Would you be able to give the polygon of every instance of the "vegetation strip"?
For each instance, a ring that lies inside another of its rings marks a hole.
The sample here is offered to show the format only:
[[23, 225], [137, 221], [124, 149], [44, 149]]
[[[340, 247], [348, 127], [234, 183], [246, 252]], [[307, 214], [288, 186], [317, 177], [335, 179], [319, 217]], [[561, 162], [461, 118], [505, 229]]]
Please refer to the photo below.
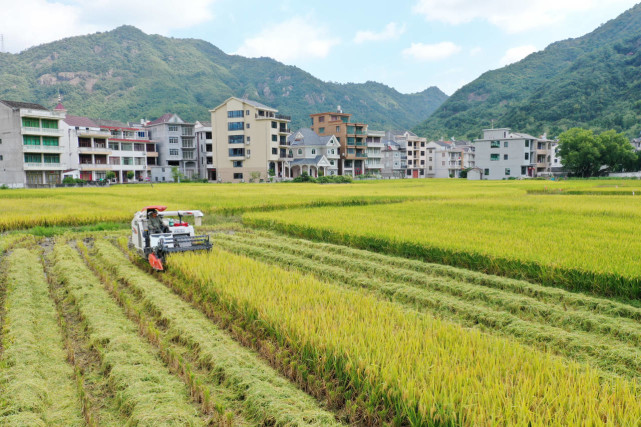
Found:
[[129, 418], [128, 423], [142, 425], [200, 425], [201, 421], [193, 407], [187, 403], [187, 393], [183, 384], [169, 373], [166, 367], [157, 360], [152, 349], [138, 337], [135, 326], [128, 320], [120, 308], [109, 296], [93, 273], [85, 266], [77, 252], [68, 245], [58, 244], [54, 247], [52, 259], [56, 280], [63, 284], [86, 325], [91, 343], [100, 355], [104, 370], [109, 378], [109, 382], [119, 400], [121, 412]]
[[354, 397], [355, 404], [366, 408], [365, 413], [376, 414], [379, 421], [392, 420], [397, 423], [424, 424], [577, 424], [604, 423], [627, 424], [637, 422], [641, 416], [637, 382], [620, 379], [607, 380], [585, 365], [566, 362], [524, 347], [512, 341], [464, 329], [457, 325], [407, 311], [362, 292], [347, 290], [302, 274], [287, 271], [214, 248], [210, 254], [186, 253], [170, 257], [169, 265], [172, 272], [179, 272], [202, 298], [219, 301], [232, 311], [254, 322], [259, 322], [279, 340], [289, 344], [308, 371], [321, 376], [331, 373], [345, 385], [345, 394]]
[[112, 245], [104, 241], [95, 241], [97, 260], [93, 263], [105, 265], [111, 274], [133, 291], [147, 310], [153, 313], [169, 329], [169, 333], [181, 339], [196, 355], [197, 362], [207, 370], [213, 372], [213, 379], [235, 390], [237, 395], [242, 395], [246, 413], [256, 422], [267, 425], [329, 425], [336, 424], [333, 415], [320, 409], [314, 401], [276, 373], [262, 362], [253, 354], [236, 343], [214, 325], [206, 316], [183, 301], [163, 285], [135, 267]]
[[388, 268], [380, 261], [373, 263], [355, 256], [348, 258], [337, 255], [332, 251], [324, 252], [318, 248], [308, 250], [287, 239], [267, 239], [255, 236], [217, 236], [215, 242], [224, 249], [287, 267], [293, 267], [342, 284], [374, 290], [394, 301], [418, 310], [436, 313], [469, 326], [480, 324], [491, 331], [517, 338], [523, 342], [583, 361], [588, 361], [601, 369], [634, 378], [641, 374], [641, 351], [638, 334], [641, 329], [640, 325], [620, 319], [594, 315], [588, 312], [570, 311], [534, 300], [528, 301], [507, 293], [496, 294], [495, 290], [467, 283], [435, 278], [411, 271]]
[[50, 297], [42, 265], [36, 252], [25, 249], [16, 249], [5, 260], [6, 311], [3, 329], [3, 344], [4, 350], [0, 363], [0, 425], [53, 425], [80, 426], [84, 424], [81, 402], [74, 383], [74, 373], [72, 368], [67, 362], [61, 333], [54, 304]]

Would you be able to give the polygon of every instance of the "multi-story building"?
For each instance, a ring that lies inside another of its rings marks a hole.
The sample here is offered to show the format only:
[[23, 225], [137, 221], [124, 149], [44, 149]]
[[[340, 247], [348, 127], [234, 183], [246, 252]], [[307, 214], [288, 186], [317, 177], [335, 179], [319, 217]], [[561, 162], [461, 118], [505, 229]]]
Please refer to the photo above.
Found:
[[476, 166], [483, 170], [484, 179], [496, 180], [501, 179], [534, 177], [546, 175], [551, 173], [552, 148], [553, 141], [545, 139], [539, 139], [527, 134], [517, 133], [512, 133], [508, 127], [498, 129], [483, 129], [483, 138], [474, 141]]
[[205, 178], [209, 181], [215, 181], [217, 180], [213, 157], [213, 148], [212, 129], [211, 122], [207, 121], [197, 121], [195, 124], [195, 132], [196, 144], [198, 148], [198, 162], [199, 174], [201, 178]]
[[421, 178], [425, 177], [426, 163], [427, 156], [426, 153], [426, 138], [419, 137], [411, 131], [394, 131], [386, 133], [386, 137], [403, 144], [406, 148], [407, 158], [407, 166], [405, 172], [405, 178]]
[[286, 171], [284, 165], [287, 160], [281, 157], [281, 149], [288, 149], [287, 139], [291, 117], [278, 114], [278, 110], [250, 100], [231, 97], [211, 111], [211, 119], [213, 143], [213, 158], [217, 182], [245, 182], [267, 180], [271, 174], [285, 176]]
[[61, 124], [64, 134], [63, 138], [69, 148], [69, 172], [77, 171], [77, 174], [72, 174], [86, 181], [102, 181], [107, 179], [107, 173], [113, 169], [113, 166], [109, 164], [108, 159], [112, 152], [109, 147], [108, 140], [111, 135], [110, 131], [101, 129], [98, 125], [89, 118], [77, 116], [67, 115]]
[[354, 123], [350, 122], [351, 114], [343, 113], [339, 106], [336, 112], [330, 112], [311, 114], [311, 130], [322, 136], [334, 135], [341, 146], [340, 152], [341, 160], [339, 163], [339, 174], [344, 175], [350, 175], [354, 176], [364, 174], [366, 169], [368, 124], [362, 123]]
[[177, 166], [179, 170], [187, 179], [197, 178], [199, 171], [197, 146], [195, 140], [195, 131], [193, 123], [188, 123], [183, 120], [176, 114], [168, 113], [155, 120], [146, 123], [145, 127], [149, 132], [149, 137], [158, 143], [159, 160], [158, 165], [170, 169]]
[[62, 144], [61, 139], [63, 132], [60, 127], [60, 122], [65, 116], [64, 109], [50, 110], [39, 104], [0, 100], [0, 185], [6, 185], [13, 188], [36, 187], [52, 186], [61, 182], [63, 170], [68, 169], [68, 148]]
[[394, 133], [388, 131], [383, 142], [383, 147], [381, 151], [382, 157], [382, 163], [381, 176], [384, 178], [406, 178], [407, 160], [406, 141], [402, 140], [396, 141], [394, 137]]
[[383, 162], [383, 155], [382, 150], [384, 146], [382, 141], [385, 136], [385, 131], [378, 131], [368, 130], [366, 138], [366, 147], [367, 145], [365, 167], [366, 173], [378, 176], [382, 176]]
[[462, 170], [473, 168], [475, 167], [475, 158], [474, 147], [467, 142], [441, 141], [432, 141], [426, 144], [427, 152], [427, 159], [426, 176], [430, 178], [459, 178]]
[[288, 148], [282, 153], [287, 155], [283, 157], [285, 174], [282, 178], [295, 178], [305, 172], [312, 177], [338, 175], [338, 164], [340, 160], [340, 156], [339, 152], [340, 146], [335, 136], [320, 136], [308, 128], [303, 128], [287, 136], [287, 142]]

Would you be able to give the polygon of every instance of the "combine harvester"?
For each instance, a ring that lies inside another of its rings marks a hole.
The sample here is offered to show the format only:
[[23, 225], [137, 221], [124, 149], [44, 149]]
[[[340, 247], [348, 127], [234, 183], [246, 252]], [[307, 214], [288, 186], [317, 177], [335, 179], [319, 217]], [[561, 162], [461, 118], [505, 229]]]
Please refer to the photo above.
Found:
[[[166, 206], [148, 206], [135, 213], [131, 223], [132, 231], [130, 246], [136, 249], [142, 256], [146, 258], [154, 269], [160, 271], [164, 270], [165, 257], [168, 253], [203, 250], [209, 250], [213, 247], [207, 235], [195, 235], [193, 226], [184, 221], [182, 217], [193, 216], [195, 226], [200, 226], [203, 213], [197, 210], [166, 211]], [[162, 224], [162, 230], [150, 230], [149, 226], [154, 212], [160, 217]]]

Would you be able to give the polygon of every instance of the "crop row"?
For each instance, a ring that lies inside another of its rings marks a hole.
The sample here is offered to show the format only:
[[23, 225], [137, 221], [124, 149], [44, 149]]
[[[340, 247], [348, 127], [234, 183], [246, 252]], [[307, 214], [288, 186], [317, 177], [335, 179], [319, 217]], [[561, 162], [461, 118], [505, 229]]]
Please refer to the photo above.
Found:
[[362, 291], [349, 290], [298, 272], [292, 272], [223, 251], [216, 249], [206, 254], [182, 254], [170, 257], [169, 264], [171, 271], [179, 273], [194, 294], [227, 307], [230, 312], [261, 325], [280, 342], [295, 350], [299, 360], [313, 375], [337, 377], [356, 405], [363, 405], [369, 414], [373, 408], [379, 419], [416, 424], [549, 424], [636, 423], [641, 415], [637, 384], [623, 379], [606, 380], [586, 365], [569, 362], [524, 347], [513, 341], [489, 335], [407, 310], [393, 303], [383, 301]]
[[[416, 309], [448, 318], [469, 326], [479, 325], [490, 331], [517, 338], [522, 342], [581, 360], [586, 360], [602, 369], [632, 377], [638, 377], [641, 372], [641, 326], [637, 320], [596, 312], [578, 305], [568, 307], [562, 300], [539, 299], [535, 297], [481, 285], [465, 280], [466, 272], [458, 269], [460, 280], [397, 266], [397, 263], [423, 264], [429, 268], [429, 264], [365, 252], [349, 248], [288, 238], [274, 235], [239, 234], [231, 235], [213, 234], [216, 243], [223, 248], [286, 267], [292, 267], [341, 284], [373, 290], [391, 300]], [[510, 283], [515, 289], [521, 286], [531, 289], [538, 285], [502, 278], [486, 276], [486, 282]], [[482, 275], [478, 273], [468, 273], [474, 278]], [[449, 267], [449, 273], [455, 273], [457, 269]], [[542, 295], [547, 289], [539, 286]], [[628, 307], [634, 313], [640, 310]], [[590, 300], [597, 298], [584, 297]]]
[[117, 400], [120, 411], [127, 419], [129, 424], [144, 425], [200, 425], [201, 421], [196, 410], [189, 404], [187, 392], [183, 384], [168, 372], [167, 368], [158, 360], [152, 348], [139, 337], [135, 326], [126, 317], [119, 306], [112, 300], [100, 282], [84, 264], [76, 250], [65, 244], [56, 244], [50, 260], [55, 281], [63, 287], [85, 325], [89, 343], [100, 359], [102, 370], [108, 378], [108, 382]]
[[445, 200], [410, 202], [373, 207], [351, 207], [307, 209], [291, 209], [284, 216], [278, 212], [248, 213], [243, 216], [243, 222], [254, 226], [276, 230], [296, 236], [345, 245], [510, 277], [528, 279], [541, 284], [604, 296], [630, 300], [641, 299], [641, 266], [629, 262], [629, 254], [641, 251], [641, 230], [637, 213], [628, 215], [628, 211], [618, 209], [621, 203], [608, 204], [602, 199], [588, 210], [575, 209], [577, 199], [545, 196], [529, 196], [537, 199], [482, 198], [471, 200]]
[[[94, 249], [88, 261], [98, 269], [104, 268], [109, 276], [117, 280], [132, 297], [128, 304], [136, 304], [135, 312], [148, 314], [166, 329], [165, 334], [172, 341], [180, 341], [186, 349], [185, 358], [193, 359], [193, 364], [208, 374], [202, 381], [211, 390], [221, 390], [237, 400], [236, 405], [242, 405], [244, 414], [254, 422], [263, 425], [336, 425], [332, 414], [320, 409], [315, 401], [279, 375], [252, 353], [235, 342], [224, 332], [215, 326], [205, 315], [182, 300], [161, 283], [138, 269], [119, 250], [103, 239], [94, 242]], [[213, 392], [210, 399], [217, 399]]]
[[0, 361], [0, 425], [56, 425], [75, 426], [84, 425], [81, 401], [76, 386], [73, 368], [68, 364], [56, 311], [38, 254], [34, 251], [21, 248], [13, 251], [3, 263], [6, 311], [4, 317], [2, 342], [3, 352]]

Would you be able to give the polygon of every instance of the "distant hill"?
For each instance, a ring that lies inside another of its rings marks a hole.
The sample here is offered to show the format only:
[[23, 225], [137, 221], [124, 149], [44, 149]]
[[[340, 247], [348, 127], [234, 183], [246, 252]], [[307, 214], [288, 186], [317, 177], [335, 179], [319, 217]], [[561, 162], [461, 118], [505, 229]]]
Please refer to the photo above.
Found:
[[209, 120], [209, 111], [231, 96], [247, 97], [276, 108], [282, 113], [293, 116], [293, 127], [310, 125], [308, 115], [313, 112], [332, 111], [339, 105], [357, 120], [370, 123], [375, 128], [411, 128], [427, 117], [448, 97], [440, 89], [431, 87], [420, 93], [402, 94], [387, 86], [373, 82], [361, 84], [340, 84], [324, 82], [296, 67], [288, 66], [268, 58], [253, 59], [225, 53], [208, 42], [192, 39], [178, 39], [146, 34], [134, 27], [122, 26], [112, 31], [71, 38], [31, 48], [19, 54], [0, 53], [0, 99], [35, 102], [54, 107], [59, 91], [63, 96], [63, 104], [72, 114], [122, 120], [152, 119], [173, 111], [188, 121]]
[[546, 132], [552, 137], [571, 127], [578, 126], [597, 130], [614, 129], [625, 132], [630, 136], [638, 136], [641, 129], [641, 3], [587, 35], [551, 44], [545, 50], [532, 54], [519, 62], [484, 74], [456, 92], [430, 117], [414, 129], [417, 134], [434, 138], [441, 137], [479, 138], [483, 128], [489, 127], [493, 118], [495, 126], [506, 127], [536, 135]]

